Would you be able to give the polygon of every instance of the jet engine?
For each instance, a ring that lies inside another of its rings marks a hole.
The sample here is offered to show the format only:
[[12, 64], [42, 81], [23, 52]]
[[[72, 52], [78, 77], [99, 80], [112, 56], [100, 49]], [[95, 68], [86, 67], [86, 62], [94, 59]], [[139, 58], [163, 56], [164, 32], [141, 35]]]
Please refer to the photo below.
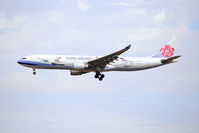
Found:
[[78, 71], [74, 70], [70, 70], [70, 74], [74, 76], [77, 75], [81, 75], [85, 73], [85, 72]]
[[87, 67], [85, 63], [80, 63], [78, 62], [73, 64], [73, 69], [76, 70], [83, 70]]

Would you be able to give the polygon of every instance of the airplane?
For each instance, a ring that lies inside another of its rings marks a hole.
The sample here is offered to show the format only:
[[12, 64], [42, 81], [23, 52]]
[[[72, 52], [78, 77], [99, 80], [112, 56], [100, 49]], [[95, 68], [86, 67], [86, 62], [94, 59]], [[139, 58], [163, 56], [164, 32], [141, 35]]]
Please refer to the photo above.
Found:
[[139, 58], [127, 57], [121, 57], [120, 55], [130, 49], [131, 45], [129, 45], [126, 47], [118, 51], [108, 55], [104, 56], [85, 56], [63, 55], [32, 55], [21, 58], [23, 59], [18, 60], [18, 64], [22, 65], [23, 66], [28, 67], [33, 69], [33, 75], [37, 74], [36, 73], [35, 69], [51, 69], [70, 70], [70, 74], [74, 76], [75, 75], [80, 75], [85, 74], [90, 72], [94, 72], [95, 76], [94, 77], [100, 81], [102, 81], [105, 76], [102, 72], [115, 71], [135, 71], [148, 69], [161, 66], [168, 64], [177, 62], [179, 57], [181, 57], [180, 55], [176, 56], [173, 56], [176, 47], [177, 41], [176, 39], [173, 39], [167, 43], [153, 55], [148, 57]]

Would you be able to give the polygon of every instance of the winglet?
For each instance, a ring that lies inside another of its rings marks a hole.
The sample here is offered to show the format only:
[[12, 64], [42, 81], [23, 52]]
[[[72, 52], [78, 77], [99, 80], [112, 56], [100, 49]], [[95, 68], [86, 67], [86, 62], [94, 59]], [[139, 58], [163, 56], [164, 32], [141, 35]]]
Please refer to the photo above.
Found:
[[126, 47], [125, 48], [126, 50], [130, 49], [131, 45], [131, 44]]

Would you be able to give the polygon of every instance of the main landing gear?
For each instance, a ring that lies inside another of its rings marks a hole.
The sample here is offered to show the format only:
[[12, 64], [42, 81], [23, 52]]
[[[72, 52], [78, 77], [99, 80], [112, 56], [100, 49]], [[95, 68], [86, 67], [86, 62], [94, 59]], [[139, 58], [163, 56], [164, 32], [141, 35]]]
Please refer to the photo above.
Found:
[[95, 78], [98, 78], [101, 82], [105, 76], [106, 75], [99, 73], [101, 72], [96, 72]]
[[36, 72], [34, 68], [33, 71], [33, 75], [36, 75]]

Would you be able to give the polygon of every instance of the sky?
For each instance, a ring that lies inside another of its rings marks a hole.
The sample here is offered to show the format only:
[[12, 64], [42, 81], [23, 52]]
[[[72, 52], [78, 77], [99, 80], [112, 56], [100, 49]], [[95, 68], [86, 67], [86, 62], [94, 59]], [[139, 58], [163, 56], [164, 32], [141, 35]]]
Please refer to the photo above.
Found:
[[[199, 70], [198, 54], [199, 44], [199, 17], [198, 0], [86, 0], [0, 0], [0, 58], [1, 62], [0, 77], [0, 133], [42, 133], [46, 132], [51, 133], [94, 133], [161, 133], [199, 133]], [[61, 70], [37, 70], [37, 75], [33, 76], [31, 69], [20, 66], [16, 61], [25, 56], [35, 54], [55, 54], [78, 55], [106, 55], [121, 49], [129, 44], [132, 44], [132, 48], [121, 56], [140, 57], [144, 57], [152, 55], [174, 37], [178, 38], [179, 42], [175, 55], [182, 55], [179, 62], [148, 70], [132, 72], [110, 72], [104, 73], [106, 76], [102, 82], [94, 79], [94, 72], [80, 76], [70, 76], [69, 71]]]

